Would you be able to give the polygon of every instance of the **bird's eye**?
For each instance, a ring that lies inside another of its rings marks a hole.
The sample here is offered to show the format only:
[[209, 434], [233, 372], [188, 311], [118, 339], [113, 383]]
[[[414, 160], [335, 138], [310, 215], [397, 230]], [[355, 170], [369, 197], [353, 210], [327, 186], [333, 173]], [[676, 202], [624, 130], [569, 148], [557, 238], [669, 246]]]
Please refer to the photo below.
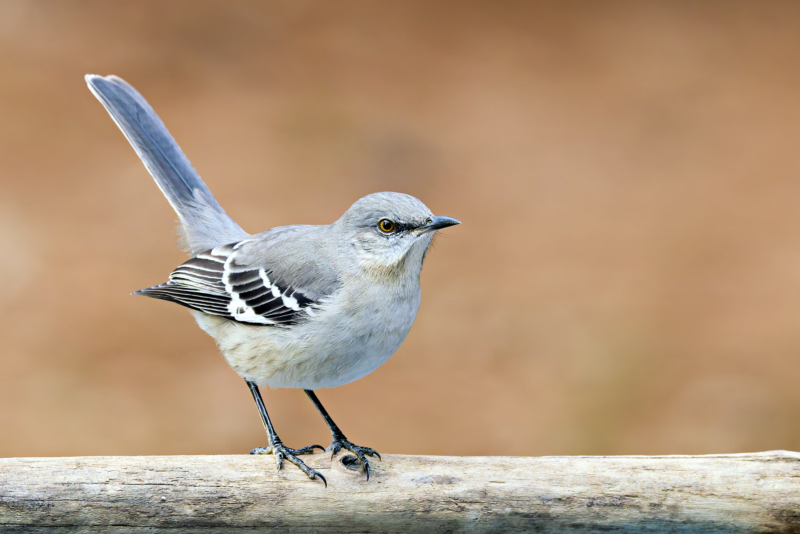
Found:
[[381, 219], [378, 225], [379, 229], [383, 232], [388, 234], [394, 231], [396, 227], [395, 222], [389, 219]]

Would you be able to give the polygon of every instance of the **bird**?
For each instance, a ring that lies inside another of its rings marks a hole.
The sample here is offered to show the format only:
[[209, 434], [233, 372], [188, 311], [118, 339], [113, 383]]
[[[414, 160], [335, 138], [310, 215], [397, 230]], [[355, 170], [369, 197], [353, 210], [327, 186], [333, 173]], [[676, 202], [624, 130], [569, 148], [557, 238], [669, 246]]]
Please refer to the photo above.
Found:
[[[248, 234], [224, 211], [148, 102], [129, 84], [117, 76], [85, 75], [90, 92], [100, 101], [134, 149], [178, 216], [179, 245], [192, 257], [172, 271], [167, 282], [132, 293], [175, 303], [188, 308], [200, 328], [212, 337], [231, 368], [245, 380], [268, 436], [268, 446], [253, 449], [250, 454], [273, 454], [279, 471], [286, 459], [313, 480], [318, 478], [328, 487], [324, 475], [306, 465], [299, 457], [319, 449], [331, 452], [331, 458], [344, 449], [343, 464], [353, 470], [361, 470], [369, 481], [370, 465], [367, 456], [381, 458], [376, 450], [349, 442], [320, 402], [314, 390], [340, 386], [364, 377], [386, 362], [403, 343], [416, 317], [421, 300], [420, 273], [435, 232], [461, 223], [455, 218], [434, 215], [418, 198], [405, 194], [387, 191], [370, 194], [354, 202], [339, 219], [328, 225], [296, 225], [276, 227], [258, 234]], [[302, 388], [331, 430], [331, 444], [326, 448], [317, 444], [295, 449], [285, 446], [274, 429], [258, 388]]]

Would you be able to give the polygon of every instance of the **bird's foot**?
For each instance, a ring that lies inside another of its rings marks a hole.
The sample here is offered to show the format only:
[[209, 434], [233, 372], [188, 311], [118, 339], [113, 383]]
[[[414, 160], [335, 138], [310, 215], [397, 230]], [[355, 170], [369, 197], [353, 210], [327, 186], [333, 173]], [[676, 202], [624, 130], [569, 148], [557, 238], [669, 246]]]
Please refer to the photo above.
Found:
[[259, 447], [251, 451], [250, 454], [274, 454], [276, 458], [277, 469], [281, 470], [283, 466], [283, 460], [285, 459], [292, 463], [302, 470], [309, 478], [313, 479], [318, 476], [327, 488], [327, 482], [324, 476], [316, 470], [310, 468], [301, 460], [296, 456], [304, 454], [312, 454], [315, 448], [325, 451], [321, 445], [312, 445], [298, 449], [292, 449], [283, 445], [279, 440], [274, 443], [266, 447]]
[[331, 459], [342, 449], [352, 452], [355, 456], [347, 455], [342, 457], [341, 461], [344, 466], [352, 470], [358, 470], [357, 463], [360, 463], [366, 476], [369, 481], [370, 471], [369, 463], [366, 456], [375, 456], [381, 460], [380, 454], [372, 448], [358, 446], [346, 439], [344, 435], [333, 437], [331, 444], [326, 450], [332, 453]]

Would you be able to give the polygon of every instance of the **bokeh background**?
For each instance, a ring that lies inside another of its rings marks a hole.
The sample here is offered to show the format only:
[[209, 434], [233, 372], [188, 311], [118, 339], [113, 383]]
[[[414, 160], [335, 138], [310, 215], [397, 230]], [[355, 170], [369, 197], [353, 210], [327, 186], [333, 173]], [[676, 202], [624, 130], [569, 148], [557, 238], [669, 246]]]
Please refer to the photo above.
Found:
[[[129, 295], [130, 291], [160, 283], [185, 257], [175, 247], [175, 216], [126, 141], [83, 82], [84, 73], [120, 74], [148, 98], [229, 214], [252, 233], [283, 224], [332, 222], [359, 196], [392, 189], [418, 196], [435, 212], [464, 221], [440, 236], [423, 272], [423, 305], [406, 343], [386, 365], [360, 381], [318, 395], [349, 438], [387, 453], [505, 455], [725, 453], [800, 447], [800, 2], [680, 1], [441, 1], [99, 2], [2, 0], [0, 15], [0, 456], [245, 453], [267, 441], [247, 389], [182, 307]], [[291, 446], [329, 442], [327, 429], [302, 391], [265, 391], [265, 399], [280, 435]]]

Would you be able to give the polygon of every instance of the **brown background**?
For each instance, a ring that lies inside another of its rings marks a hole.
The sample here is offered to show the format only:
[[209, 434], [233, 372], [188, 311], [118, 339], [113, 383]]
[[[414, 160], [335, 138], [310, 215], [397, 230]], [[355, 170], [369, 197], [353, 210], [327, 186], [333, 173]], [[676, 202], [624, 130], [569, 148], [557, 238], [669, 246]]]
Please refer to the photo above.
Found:
[[[162, 281], [185, 258], [174, 246], [174, 215], [128, 144], [83, 82], [84, 73], [120, 74], [148, 98], [227, 211], [249, 232], [284, 224], [333, 222], [355, 199], [373, 191], [396, 190], [419, 196], [434, 212], [463, 220], [438, 240], [423, 273], [423, 306], [406, 343], [384, 367], [358, 382], [319, 395], [351, 440], [388, 453], [541, 455], [715, 453], [800, 448], [800, 2], [325, 2], [35, 2], [2, 0], [0, 12], [0, 456], [243, 453], [267, 442], [248, 392], [183, 308], [127, 294]], [[278, 431], [290, 447], [328, 441], [327, 429], [301, 391], [265, 391]]]

